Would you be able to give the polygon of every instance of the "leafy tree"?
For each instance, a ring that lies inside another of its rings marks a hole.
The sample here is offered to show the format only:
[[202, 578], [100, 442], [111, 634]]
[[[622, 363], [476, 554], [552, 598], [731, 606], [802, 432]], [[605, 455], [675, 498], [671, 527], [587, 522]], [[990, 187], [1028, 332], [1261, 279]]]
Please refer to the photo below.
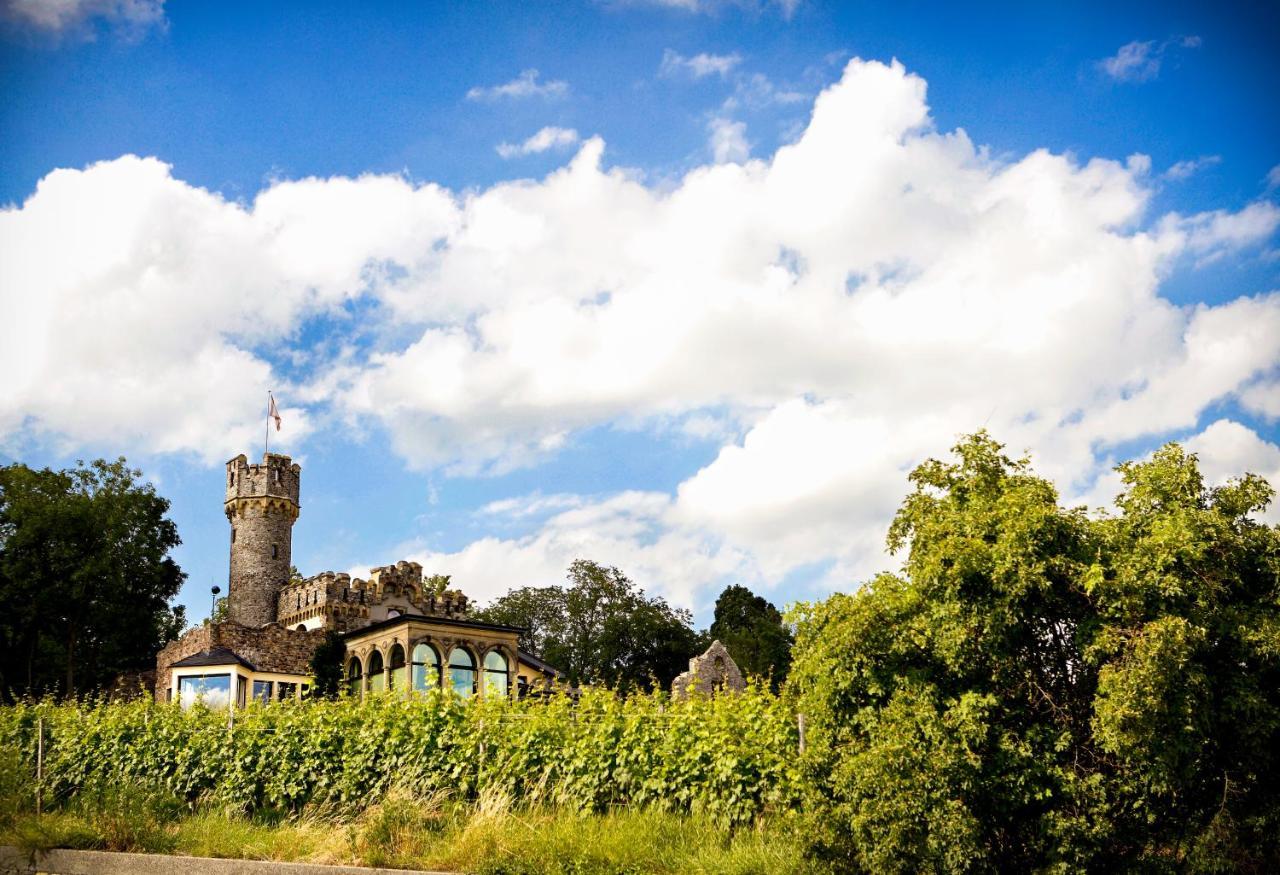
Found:
[[423, 578], [423, 586], [424, 592], [437, 596], [441, 595], [448, 590], [451, 579], [451, 575], [432, 574]]
[[1280, 531], [1253, 519], [1273, 497], [1269, 485], [1252, 475], [1216, 489], [1205, 488], [1194, 456], [1170, 444], [1147, 462], [1121, 465], [1120, 515], [1091, 517], [1082, 509], [1062, 509], [1052, 484], [1033, 475], [1027, 460], [1013, 461], [983, 432], [958, 444], [955, 462], [927, 461], [910, 474], [915, 488], [903, 503], [888, 533], [891, 550], [908, 550], [903, 575], [882, 574], [856, 593], [799, 608], [797, 641], [788, 690], [807, 720], [806, 773], [816, 852], [838, 871], [1109, 869], [1273, 871], [1280, 867], [1280, 796], [1270, 784], [1280, 765]]
[[314, 697], [333, 698], [339, 694], [343, 679], [343, 668], [346, 651], [346, 647], [341, 634], [333, 630], [328, 630], [324, 639], [314, 652], [310, 664], [310, 669], [313, 679], [310, 695]]
[[660, 597], [648, 598], [621, 571], [582, 559], [573, 562], [568, 571], [569, 587], [518, 588], [474, 615], [476, 619], [526, 628], [519, 645], [563, 671], [571, 684], [598, 683], [621, 687], [647, 687], [653, 679], [666, 686], [687, 666], [688, 659], [697, 651], [702, 638], [690, 627], [692, 616], [686, 611], [672, 608]]
[[155, 651], [178, 635], [185, 624], [184, 608], [168, 606], [185, 577], [168, 553], [181, 542], [173, 522], [165, 517], [170, 504], [148, 484], [137, 482], [141, 474], [120, 459], [110, 463], [100, 460], [68, 470], [34, 470], [19, 463], [0, 468], [0, 687], [8, 699], [21, 693], [54, 690], [67, 694], [103, 687], [119, 672], [144, 670], [154, 665]]
[[716, 600], [713, 622], [709, 631], [709, 636], [725, 645], [743, 673], [769, 677], [775, 690], [786, 676], [790, 666], [793, 635], [778, 609], [771, 603], [741, 585], [729, 585]]

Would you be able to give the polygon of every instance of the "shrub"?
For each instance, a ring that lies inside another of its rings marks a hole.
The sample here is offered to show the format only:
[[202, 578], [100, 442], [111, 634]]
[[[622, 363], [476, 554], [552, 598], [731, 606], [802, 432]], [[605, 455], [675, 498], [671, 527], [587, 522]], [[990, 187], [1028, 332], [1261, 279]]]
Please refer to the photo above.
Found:
[[1280, 764], [1280, 530], [1253, 520], [1272, 497], [1267, 483], [1250, 476], [1216, 489], [1205, 489], [1194, 458], [1171, 444], [1145, 463], [1122, 465], [1121, 515], [1096, 517], [1059, 507], [1053, 487], [981, 433], [956, 446], [956, 463], [925, 462], [910, 475], [915, 485], [890, 528], [890, 548], [909, 548], [903, 575], [881, 575], [859, 592], [797, 609], [798, 635], [788, 694], [807, 718], [809, 744], [802, 764], [815, 853], [837, 869], [850, 871], [1167, 869], [1273, 871], [1280, 869], [1280, 796], [1271, 784]]

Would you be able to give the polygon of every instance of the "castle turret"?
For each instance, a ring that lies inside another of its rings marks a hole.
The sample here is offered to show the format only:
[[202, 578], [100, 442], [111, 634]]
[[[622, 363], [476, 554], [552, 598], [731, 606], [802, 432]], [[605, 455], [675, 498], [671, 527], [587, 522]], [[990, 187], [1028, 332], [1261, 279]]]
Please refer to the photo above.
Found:
[[279, 592], [289, 581], [291, 563], [291, 531], [299, 513], [300, 466], [284, 455], [266, 454], [261, 464], [250, 465], [245, 455], [241, 454], [227, 463], [225, 511], [231, 526], [231, 537], [228, 612], [229, 619], [247, 626], [257, 627], [276, 621]]

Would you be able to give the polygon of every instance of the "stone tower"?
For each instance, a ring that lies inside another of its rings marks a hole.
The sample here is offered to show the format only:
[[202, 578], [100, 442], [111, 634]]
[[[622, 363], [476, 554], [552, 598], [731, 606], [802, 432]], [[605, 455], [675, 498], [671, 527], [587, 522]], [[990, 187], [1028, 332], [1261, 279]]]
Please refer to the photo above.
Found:
[[241, 454], [227, 463], [225, 511], [231, 527], [230, 567], [228, 597], [229, 620], [248, 626], [257, 627], [276, 621], [279, 592], [288, 583], [291, 564], [291, 531], [299, 512], [300, 467], [285, 455], [265, 454], [261, 464], [250, 465], [245, 455]]

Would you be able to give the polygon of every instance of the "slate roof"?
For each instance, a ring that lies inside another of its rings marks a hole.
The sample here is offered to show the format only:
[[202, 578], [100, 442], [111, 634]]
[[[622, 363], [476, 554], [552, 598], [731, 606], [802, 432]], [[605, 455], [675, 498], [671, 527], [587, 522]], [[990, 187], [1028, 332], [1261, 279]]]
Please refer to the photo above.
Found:
[[172, 668], [193, 667], [239, 665], [247, 668], [255, 672], [257, 667], [230, 649], [223, 647], [217, 647], [212, 649], [193, 654], [172, 664]]

